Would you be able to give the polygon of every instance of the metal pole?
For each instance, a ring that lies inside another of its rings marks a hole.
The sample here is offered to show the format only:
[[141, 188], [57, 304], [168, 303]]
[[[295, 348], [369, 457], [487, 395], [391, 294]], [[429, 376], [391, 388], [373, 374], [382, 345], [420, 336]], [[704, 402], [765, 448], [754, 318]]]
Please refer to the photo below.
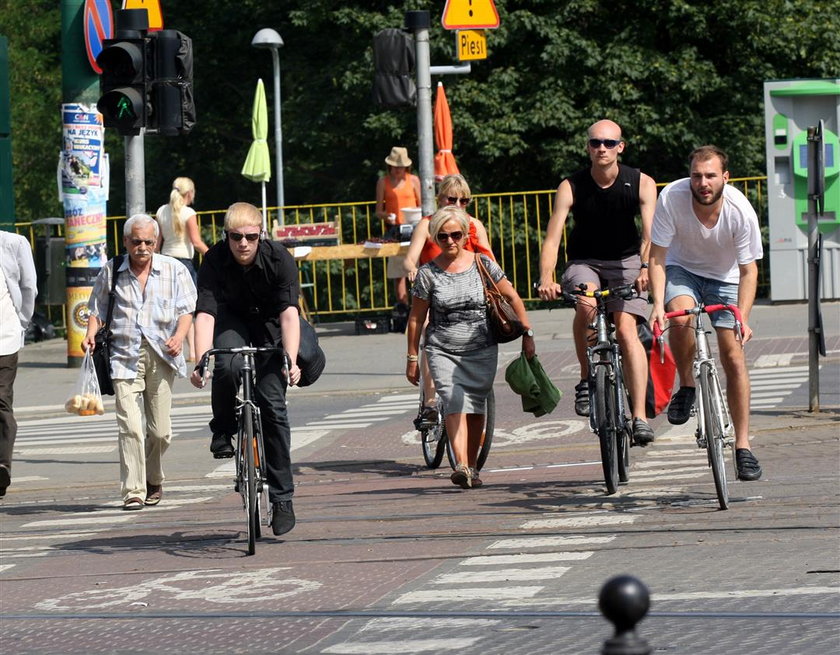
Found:
[[418, 147], [419, 173], [421, 185], [421, 198], [423, 215], [431, 215], [435, 209], [433, 137], [429, 37], [429, 28], [430, 24], [428, 11], [411, 11], [406, 13], [406, 26], [414, 31], [417, 99]]
[[125, 157], [126, 210], [127, 217], [140, 213], [145, 213], [145, 177], [144, 154], [144, 140], [143, 129], [137, 136], [128, 136], [124, 137]]
[[818, 360], [820, 344], [819, 283], [819, 248], [817, 208], [817, 194], [818, 184], [816, 178], [820, 175], [818, 149], [822, 147], [822, 140], [817, 128], [812, 126], [807, 128], [807, 133], [808, 217], [808, 312], [809, 322], [808, 326], [809, 342], [808, 358], [809, 364], [809, 411], [819, 414], [819, 364]]
[[275, 124], [276, 174], [276, 179], [278, 210], [278, 221], [281, 228], [284, 224], [284, 213], [282, 208], [285, 204], [284, 196], [283, 173], [282, 142], [280, 66], [278, 48], [274, 47], [271, 50], [273, 65], [274, 81], [274, 102]]

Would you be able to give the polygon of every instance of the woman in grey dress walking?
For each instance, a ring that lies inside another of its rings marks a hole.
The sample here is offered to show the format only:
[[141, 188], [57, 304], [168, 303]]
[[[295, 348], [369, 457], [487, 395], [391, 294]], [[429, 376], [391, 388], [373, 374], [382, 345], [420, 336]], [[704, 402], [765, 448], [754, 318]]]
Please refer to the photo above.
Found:
[[[418, 269], [412, 290], [413, 300], [407, 328], [407, 379], [415, 386], [419, 381], [418, 353], [422, 328], [428, 313], [429, 323], [426, 334], [425, 349], [435, 386], [444, 406], [446, 426], [457, 465], [451, 477], [452, 483], [465, 489], [482, 486], [476, 467], [483, 429], [486, 399], [492, 387], [497, 367], [498, 347], [490, 333], [486, 318], [484, 286], [475, 261], [476, 254], [464, 248], [469, 232], [469, 216], [457, 206], [447, 206], [437, 211], [430, 221], [430, 236], [441, 248], [442, 254]], [[490, 257], [479, 255], [502, 293], [510, 302], [527, 331], [523, 337], [522, 348], [528, 358], [534, 357], [535, 349], [533, 335], [523, 302], [498, 265]]]

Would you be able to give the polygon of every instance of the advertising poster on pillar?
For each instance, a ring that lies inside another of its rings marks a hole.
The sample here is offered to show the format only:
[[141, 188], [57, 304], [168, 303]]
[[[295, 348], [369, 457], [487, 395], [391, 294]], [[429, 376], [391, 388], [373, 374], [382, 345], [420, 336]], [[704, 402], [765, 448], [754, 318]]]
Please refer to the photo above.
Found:
[[64, 207], [67, 285], [68, 291], [68, 356], [82, 357], [81, 343], [86, 327], [88, 313], [87, 302], [93, 283], [101, 268], [108, 260], [106, 221], [108, 178], [108, 161], [104, 151], [104, 129], [101, 116], [94, 107], [74, 103], [62, 105], [63, 145], [59, 158], [57, 177], [59, 195]]

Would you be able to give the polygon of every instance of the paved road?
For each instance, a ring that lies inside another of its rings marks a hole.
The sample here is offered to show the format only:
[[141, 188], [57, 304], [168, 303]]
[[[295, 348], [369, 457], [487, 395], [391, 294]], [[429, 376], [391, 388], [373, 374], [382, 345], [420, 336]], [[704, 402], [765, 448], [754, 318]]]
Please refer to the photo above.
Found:
[[[755, 378], [766, 377], [766, 395], [754, 398], [754, 447], [766, 471], [761, 482], [732, 484], [733, 508], [717, 511], [711, 475], [686, 426], [674, 427], [656, 419], [657, 443], [648, 450], [634, 449], [630, 483], [614, 496], [604, 497], [596, 442], [573, 412], [569, 392], [553, 415], [536, 419], [519, 411], [517, 399], [497, 383], [498, 431], [481, 490], [463, 492], [449, 484], [446, 472], [425, 469], [410, 423], [416, 398], [378, 353], [402, 347], [398, 336], [356, 337], [340, 335], [324, 337], [336, 381], [292, 397], [299, 524], [285, 539], [264, 538], [253, 557], [245, 557], [243, 514], [226, 466], [208, 457], [206, 433], [207, 408], [194, 396], [183, 396], [174, 421], [178, 434], [168, 455], [166, 494], [162, 505], [134, 513], [121, 512], [116, 496], [116, 453], [111, 414], [99, 419], [23, 414], [14, 483], [0, 509], [0, 604], [3, 620], [2, 653], [258, 653], [440, 653], [597, 653], [611, 629], [595, 609], [600, 585], [613, 574], [632, 573], [650, 585], [654, 606], [639, 630], [660, 653], [829, 653], [840, 644], [838, 466], [837, 338], [832, 335], [822, 371], [823, 413], [808, 413], [800, 336], [757, 338], [749, 354]], [[576, 378], [565, 332], [552, 332], [553, 314], [540, 319], [538, 347], [549, 374], [568, 392]], [[330, 352], [339, 343], [355, 346], [342, 357]], [[35, 396], [18, 394], [18, 401], [32, 407]]]

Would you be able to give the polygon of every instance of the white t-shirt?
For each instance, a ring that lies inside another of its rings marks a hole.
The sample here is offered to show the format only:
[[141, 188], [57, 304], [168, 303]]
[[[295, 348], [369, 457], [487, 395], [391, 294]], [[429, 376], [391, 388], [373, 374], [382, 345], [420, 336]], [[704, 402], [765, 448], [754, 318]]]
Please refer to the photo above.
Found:
[[197, 214], [190, 206], [182, 206], [180, 213], [180, 222], [184, 226], [181, 238], [175, 234], [172, 220], [170, 204], [160, 206], [156, 214], [163, 239], [161, 254], [177, 258], [193, 259], [194, 248], [189, 238], [185, 225], [189, 218]]
[[0, 355], [9, 355], [18, 352], [22, 346], [24, 332], [21, 326], [17, 311], [12, 300], [3, 269], [0, 266]]
[[716, 225], [710, 229], [702, 225], [694, 213], [689, 178], [683, 178], [667, 185], [658, 196], [652, 228], [652, 244], [668, 248], [666, 264], [679, 266], [696, 275], [724, 282], [737, 284], [740, 280], [739, 266], [761, 259], [764, 255], [757, 216], [752, 206], [742, 192], [728, 184], [724, 188], [722, 209]]

